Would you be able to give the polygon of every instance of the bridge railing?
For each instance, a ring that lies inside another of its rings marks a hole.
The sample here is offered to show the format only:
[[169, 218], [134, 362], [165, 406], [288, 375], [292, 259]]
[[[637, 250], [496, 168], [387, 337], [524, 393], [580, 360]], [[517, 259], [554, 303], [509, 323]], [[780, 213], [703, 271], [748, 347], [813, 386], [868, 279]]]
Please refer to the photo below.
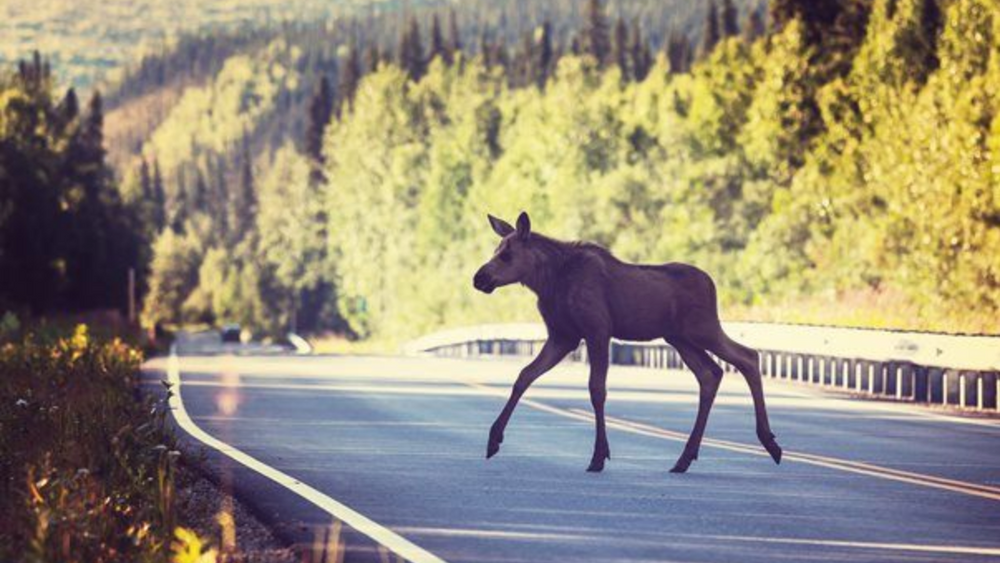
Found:
[[[724, 329], [730, 337], [760, 352], [762, 374], [767, 377], [835, 388], [858, 394], [983, 411], [1000, 412], [1000, 336], [975, 336], [762, 323], [724, 323]], [[546, 337], [544, 325], [526, 323], [483, 325], [438, 332], [408, 343], [404, 350], [411, 354], [430, 354], [449, 357], [471, 357], [501, 355], [531, 356], [537, 353]], [[665, 343], [647, 343], [614, 340], [611, 345], [611, 360], [614, 364], [653, 367], [680, 368], [684, 365], [675, 349]], [[586, 348], [581, 345], [571, 356], [575, 361], [586, 361]], [[732, 365], [719, 361], [726, 371], [734, 371]]]

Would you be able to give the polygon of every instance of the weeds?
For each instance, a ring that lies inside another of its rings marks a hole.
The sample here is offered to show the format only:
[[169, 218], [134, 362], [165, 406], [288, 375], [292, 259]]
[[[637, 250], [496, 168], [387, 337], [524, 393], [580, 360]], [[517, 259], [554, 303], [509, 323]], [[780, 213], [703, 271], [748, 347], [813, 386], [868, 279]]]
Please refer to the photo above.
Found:
[[[178, 528], [175, 536], [176, 516], [174, 512], [175, 482], [179, 454], [165, 425], [167, 410], [164, 403], [140, 398], [137, 379], [142, 356], [137, 349], [117, 339], [99, 340], [92, 338], [83, 324], [68, 337], [26, 335], [18, 342], [0, 343], [0, 561], [101, 563], [114, 561], [167, 562], [172, 545], [184, 552], [175, 558], [181, 561], [209, 561], [215, 558], [190, 532]], [[190, 558], [192, 546], [197, 548], [198, 558]]]

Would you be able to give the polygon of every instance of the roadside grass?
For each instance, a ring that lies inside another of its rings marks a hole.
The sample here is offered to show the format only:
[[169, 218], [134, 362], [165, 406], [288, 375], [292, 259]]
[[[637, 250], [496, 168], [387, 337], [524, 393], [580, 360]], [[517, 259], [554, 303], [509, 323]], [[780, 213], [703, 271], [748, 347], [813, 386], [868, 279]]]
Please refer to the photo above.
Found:
[[108, 562], [215, 561], [214, 552], [196, 535], [179, 527], [175, 504], [179, 452], [166, 425], [167, 405], [139, 394], [139, 368], [143, 356], [140, 349], [117, 338], [95, 337], [81, 324], [68, 335], [51, 326], [0, 342], [0, 561], [49, 562]]

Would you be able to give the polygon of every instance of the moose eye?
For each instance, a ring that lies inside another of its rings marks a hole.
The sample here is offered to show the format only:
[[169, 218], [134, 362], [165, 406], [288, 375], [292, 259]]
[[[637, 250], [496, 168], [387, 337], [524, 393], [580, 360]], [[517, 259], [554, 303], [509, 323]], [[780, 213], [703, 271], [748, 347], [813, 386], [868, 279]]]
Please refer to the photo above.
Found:
[[510, 262], [511, 258], [511, 254], [509, 250], [505, 250], [500, 253], [499, 257], [500, 257], [501, 261], [506, 262]]

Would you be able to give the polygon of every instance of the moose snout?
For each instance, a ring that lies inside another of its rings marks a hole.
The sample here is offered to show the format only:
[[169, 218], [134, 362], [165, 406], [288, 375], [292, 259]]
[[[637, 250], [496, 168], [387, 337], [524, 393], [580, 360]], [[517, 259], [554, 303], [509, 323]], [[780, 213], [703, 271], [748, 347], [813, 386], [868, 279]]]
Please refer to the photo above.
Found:
[[474, 275], [473, 282], [474, 287], [478, 290], [488, 294], [494, 290], [496, 286], [494, 279], [488, 272], [484, 271], [483, 267]]

